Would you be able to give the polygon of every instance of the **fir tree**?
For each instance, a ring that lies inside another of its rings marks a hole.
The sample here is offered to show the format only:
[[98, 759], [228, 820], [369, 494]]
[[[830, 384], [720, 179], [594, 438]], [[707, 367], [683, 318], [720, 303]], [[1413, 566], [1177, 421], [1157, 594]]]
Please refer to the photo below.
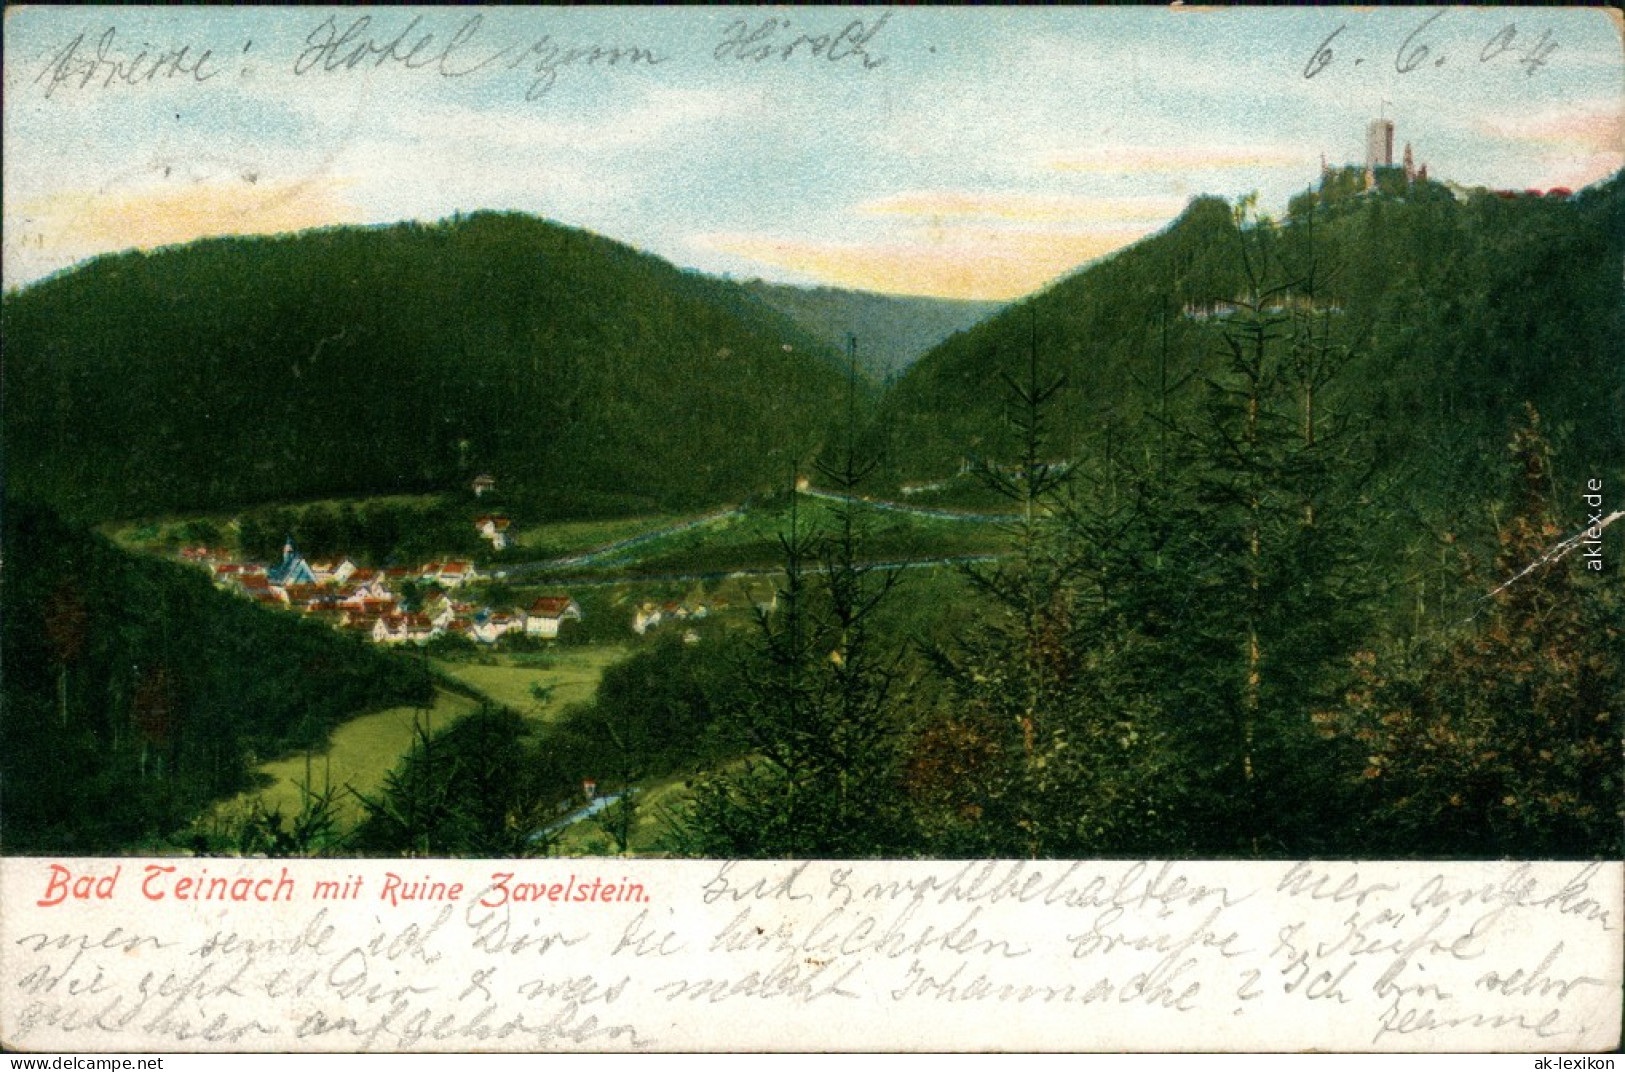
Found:
[[932, 651], [933, 661], [950, 688], [950, 713], [921, 728], [910, 782], [924, 809], [934, 813], [940, 852], [1035, 857], [1069, 852], [1076, 843], [1072, 833], [1081, 815], [1081, 781], [1074, 758], [1081, 743], [1073, 700], [1074, 676], [1067, 657], [1072, 601], [1066, 551], [1058, 541], [1054, 512], [1071, 467], [1049, 457], [1048, 412], [1067, 381], [1041, 372], [1036, 317], [1029, 322], [1028, 359], [1022, 380], [1002, 373], [1018, 454], [1014, 462], [982, 461], [975, 471], [985, 487], [1015, 508], [1006, 529], [1011, 553], [1005, 563], [964, 569], [980, 611], [977, 622], [952, 645]]
[[[738, 667], [732, 692], [723, 700], [722, 729], [745, 755], [701, 781], [675, 840], [695, 855], [841, 858], [895, 855], [913, 850], [914, 839], [902, 784], [898, 704], [899, 658], [874, 631], [874, 615], [895, 588], [897, 575], [863, 562], [865, 521], [858, 491], [874, 466], [858, 459], [853, 443], [855, 401], [850, 394], [846, 444], [836, 460], [817, 465], [836, 496], [829, 523], [812, 527], [802, 520], [801, 495], [791, 479], [789, 528], [779, 535], [785, 576], [771, 603], [758, 607], [756, 646]], [[855, 391], [855, 351], [850, 371]]]
[[[1105, 467], [1127, 469], [1077, 506], [1070, 523], [1078, 546], [1079, 624], [1071, 660], [1088, 684], [1077, 701], [1095, 710], [1096, 744], [1115, 753], [1093, 796], [1116, 799], [1098, 830], [1115, 851], [1260, 855], [1313, 850], [1335, 805], [1323, 791], [1330, 755], [1317, 739], [1311, 713], [1338, 693], [1346, 655], [1364, 639], [1369, 601], [1355, 541], [1364, 512], [1360, 492], [1365, 468], [1357, 441], [1335, 417], [1328, 395], [1340, 366], [1341, 346], [1305, 277], [1285, 274], [1270, 230], [1244, 219], [1245, 203], [1237, 214], [1237, 258], [1247, 289], [1234, 299], [1213, 302], [1227, 313], [1216, 319], [1199, 404], [1174, 418], [1140, 425], [1150, 465], [1137, 470], [1112, 460]], [[1130, 489], [1127, 504], [1116, 501], [1119, 483]]]
[[436, 733], [420, 722], [413, 746], [386, 778], [381, 794], [360, 797], [366, 812], [353, 843], [363, 852], [384, 855], [501, 857], [539, 855], [547, 845], [540, 835], [551, 815], [549, 787], [543, 784], [540, 765], [525, 744], [530, 731], [522, 716], [503, 708], [484, 707]]
[[1361, 778], [1370, 794], [1370, 827], [1388, 853], [1429, 856], [1619, 856], [1625, 813], [1620, 757], [1625, 721], [1625, 674], [1618, 655], [1625, 635], [1625, 609], [1616, 587], [1583, 566], [1576, 550], [1585, 531], [1565, 522], [1552, 493], [1551, 451], [1531, 406], [1509, 442], [1516, 479], [1512, 514], [1498, 529], [1492, 582], [1467, 554], [1462, 556], [1462, 574], [1485, 592], [1474, 614], [1444, 637], [1435, 637], [1419, 666], [1366, 650], [1357, 656], [1358, 680], [1347, 696], [1338, 726], [1368, 753]]

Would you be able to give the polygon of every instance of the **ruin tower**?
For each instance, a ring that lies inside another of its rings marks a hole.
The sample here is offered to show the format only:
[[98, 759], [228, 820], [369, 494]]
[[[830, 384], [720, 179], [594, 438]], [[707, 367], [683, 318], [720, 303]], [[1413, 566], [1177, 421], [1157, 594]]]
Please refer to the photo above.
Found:
[[1384, 119], [1376, 119], [1369, 124], [1367, 134], [1367, 147], [1366, 160], [1367, 168], [1391, 167], [1393, 163], [1394, 122]]
[[1415, 181], [1416, 173], [1411, 143], [1407, 142], [1404, 147], [1403, 162], [1404, 173], [1408, 183]]

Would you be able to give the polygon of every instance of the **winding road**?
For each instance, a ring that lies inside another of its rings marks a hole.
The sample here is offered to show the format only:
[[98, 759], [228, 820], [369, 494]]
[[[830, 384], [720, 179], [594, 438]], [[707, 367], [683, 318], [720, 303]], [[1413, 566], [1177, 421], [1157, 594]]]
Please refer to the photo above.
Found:
[[[538, 573], [551, 573], [570, 568], [614, 565], [626, 561], [634, 550], [643, 545], [730, 519], [746, 516], [747, 507], [733, 506], [576, 553], [545, 560], [509, 565], [501, 571], [507, 578], [519, 578]], [[917, 506], [888, 500], [871, 499], [815, 489], [803, 489], [796, 493], [812, 498], [936, 520], [987, 524], [1012, 521], [1013, 515], [964, 512]], [[639, 576], [639, 580], [681, 582], [708, 581], [745, 576], [765, 576], [781, 572], [775, 568], [753, 568], [742, 570], [673, 575]], [[972, 555], [906, 561], [871, 563], [869, 569], [899, 569], [922, 566], [991, 561], [1004, 557], [999, 555]], [[575, 585], [618, 583], [618, 580], [559, 578], [557, 583]]]

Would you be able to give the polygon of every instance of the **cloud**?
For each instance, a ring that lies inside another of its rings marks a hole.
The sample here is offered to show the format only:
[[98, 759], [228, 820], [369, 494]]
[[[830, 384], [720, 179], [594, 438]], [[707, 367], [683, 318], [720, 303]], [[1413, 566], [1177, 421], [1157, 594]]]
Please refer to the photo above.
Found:
[[754, 106], [750, 98], [720, 90], [655, 86], [624, 103], [593, 116], [565, 117], [531, 108], [462, 105], [429, 99], [415, 101], [410, 109], [392, 108], [371, 117], [379, 126], [396, 136], [418, 142], [473, 146], [504, 153], [566, 152], [583, 157], [662, 145], [685, 136], [698, 126], [738, 119]]
[[424, 99], [390, 110], [369, 106], [355, 135], [335, 139], [335, 168], [354, 181], [347, 195], [370, 223], [405, 218], [434, 219], [458, 209], [513, 209], [537, 213], [578, 225], [618, 230], [635, 242], [646, 241], [647, 225], [627, 226], [622, 216], [658, 188], [659, 176], [669, 159], [679, 159], [729, 118], [749, 111], [754, 102], [715, 90], [658, 87], [624, 95], [593, 108], [590, 113]]
[[623, 157], [662, 150], [703, 126], [749, 106], [718, 91], [657, 88], [630, 98], [599, 120], [429, 100], [388, 108], [383, 95], [368, 83], [356, 94], [301, 95], [295, 103], [307, 123], [302, 148], [294, 152], [269, 146], [216, 152], [190, 145], [145, 154], [149, 158], [102, 188], [51, 189], [50, 176], [11, 182], [5, 216], [4, 272], [7, 285], [21, 285], [95, 255], [132, 248], [147, 249], [219, 235], [277, 233], [343, 223], [379, 223], [401, 218], [439, 218], [458, 208], [522, 208], [566, 218], [597, 216], [605, 205], [634, 196], [640, 185]]
[[272, 234], [356, 221], [359, 213], [342, 197], [346, 183], [330, 179], [271, 179], [249, 170], [238, 174], [189, 179], [179, 182], [147, 181], [135, 186], [105, 190], [62, 190], [6, 207], [4, 273], [8, 285], [21, 284], [99, 254], [130, 249], [150, 249], [219, 235]]
[[1007, 300], [1024, 296], [1091, 260], [1129, 244], [1149, 233], [1151, 227], [1124, 227], [1112, 229], [1057, 231], [975, 228], [933, 229], [916, 235], [875, 242], [830, 242], [755, 234], [710, 234], [693, 237], [693, 245], [802, 274], [828, 284], [893, 294], [984, 300]]
[[854, 210], [861, 215], [1046, 223], [1056, 222], [1113, 225], [1133, 222], [1159, 224], [1175, 216], [1184, 208], [1184, 199], [1168, 196], [1108, 197], [1000, 192], [971, 192], [948, 190], [907, 191], [862, 203]]
[[1233, 147], [1195, 146], [1127, 145], [1095, 147], [1052, 154], [1043, 163], [1048, 169], [1056, 171], [1113, 174], [1169, 174], [1231, 170], [1309, 168], [1316, 163], [1303, 150], [1290, 147], [1265, 145]]
[[1620, 151], [1625, 145], [1625, 115], [1616, 102], [1611, 108], [1599, 100], [1575, 107], [1534, 112], [1484, 116], [1475, 121], [1472, 128], [1478, 133], [1502, 139], [1552, 144], [1574, 144], [1596, 149], [1609, 149]]
[[1602, 101], [1587, 101], [1575, 107], [1517, 114], [1493, 115], [1480, 118], [1472, 125], [1475, 133], [1518, 145], [1539, 159], [1542, 172], [1538, 181], [1543, 184], [1560, 184], [1581, 187], [1604, 178], [1625, 166], [1625, 117], [1617, 103], [1610, 105]]

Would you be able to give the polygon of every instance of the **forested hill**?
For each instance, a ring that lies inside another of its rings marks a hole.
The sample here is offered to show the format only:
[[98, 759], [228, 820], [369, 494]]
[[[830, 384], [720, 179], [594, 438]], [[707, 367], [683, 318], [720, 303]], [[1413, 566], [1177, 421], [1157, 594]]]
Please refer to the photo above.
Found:
[[155, 252], [110, 255], [4, 298], [6, 447], [9, 487], [90, 519], [331, 496], [449, 489], [484, 471], [497, 476], [505, 492], [551, 514], [727, 501], [780, 478], [789, 459], [809, 457], [844, 408], [845, 378], [834, 351], [734, 284], [694, 274], [599, 236], [521, 215], [478, 214], [436, 224], [323, 230], [282, 237], [218, 239]]
[[0, 780], [5, 820], [0, 842], [8, 853], [94, 853], [163, 847], [205, 804], [250, 786], [256, 762], [302, 748], [323, 748], [331, 729], [364, 710], [429, 702], [433, 687], [424, 663], [290, 614], [268, 614], [250, 601], [215, 590], [205, 573], [194, 568], [127, 553], [95, 534], [62, 522], [51, 510], [7, 497], [3, 505], [5, 615], [0, 620], [0, 704]]
[[1509, 429], [1531, 402], [1557, 436], [1560, 464], [1616, 473], [1625, 457], [1625, 342], [1619, 275], [1625, 244], [1619, 177], [1566, 198], [1477, 192], [1459, 200], [1440, 184], [1424, 182], [1399, 193], [1301, 194], [1286, 219], [1237, 222], [1232, 207], [1216, 198], [1197, 199], [1170, 228], [950, 339], [915, 364], [887, 396], [868, 439], [896, 481], [942, 479], [970, 460], [1015, 461], [1020, 453], [1016, 396], [1002, 376], [1025, 382], [1032, 352], [1042, 383], [1064, 376], [1067, 384], [1044, 411], [1045, 448], [1054, 460], [1147, 449], [1147, 441], [1171, 435], [1211, 396], [1203, 387], [1225, 373], [1228, 331], [1251, 291], [1270, 324], [1272, 359], [1293, 376], [1285, 348], [1294, 332], [1321, 340], [1320, 412], [1355, 424], [1370, 451], [1391, 474], [1403, 464], [1417, 494], [1438, 498], [1481, 487], [1499, 470]]
[[1000, 310], [1002, 302], [966, 301], [880, 294], [829, 287], [798, 287], [753, 280], [744, 284], [746, 289], [814, 335], [839, 348], [844, 348], [849, 335], [857, 336], [859, 365], [876, 380], [885, 381], [902, 374], [915, 360], [957, 332], [966, 330]]

